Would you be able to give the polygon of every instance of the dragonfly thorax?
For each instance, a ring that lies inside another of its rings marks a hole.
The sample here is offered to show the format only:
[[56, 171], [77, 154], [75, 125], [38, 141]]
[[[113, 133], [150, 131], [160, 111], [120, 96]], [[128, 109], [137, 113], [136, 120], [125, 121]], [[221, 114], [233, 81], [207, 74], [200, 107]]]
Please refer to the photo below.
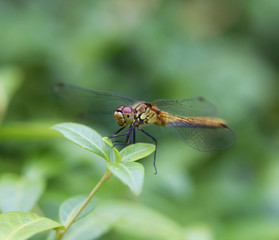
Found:
[[133, 107], [135, 114], [135, 126], [139, 126], [149, 124], [160, 124], [160, 122], [159, 118], [160, 118], [159, 114], [160, 112], [153, 104], [144, 102], [140, 102], [136, 104]]
[[122, 106], [118, 106], [115, 111], [114, 114], [115, 121], [116, 121], [118, 125], [124, 127], [132, 123], [134, 119], [134, 112], [132, 108], [133, 107], [128, 106], [120, 105]]

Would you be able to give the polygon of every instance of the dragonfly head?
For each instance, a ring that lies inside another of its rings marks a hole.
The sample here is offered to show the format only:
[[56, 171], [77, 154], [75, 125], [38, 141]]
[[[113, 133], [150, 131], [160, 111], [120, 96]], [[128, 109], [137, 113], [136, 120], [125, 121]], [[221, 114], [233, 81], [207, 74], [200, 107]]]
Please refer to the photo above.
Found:
[[114, 114], [115, 122], [116, 120], [117, 124], [123, 127], [124, 127], [132, 123], [134, 119], [134, 112], [132, 108], [133, 107], [128, 106], [120, 105], [122, 106], [118, 106], [115, 111]]

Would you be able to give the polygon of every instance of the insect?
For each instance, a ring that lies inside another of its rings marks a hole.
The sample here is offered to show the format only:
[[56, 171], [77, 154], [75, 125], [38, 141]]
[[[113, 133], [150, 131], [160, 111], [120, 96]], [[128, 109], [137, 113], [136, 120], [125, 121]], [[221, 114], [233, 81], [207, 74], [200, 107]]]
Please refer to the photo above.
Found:
[[[233, 133], [229, 128], [224, 120], [215, 117], [217, 110], [211, 103], [203, 98], [177, 99], [160, 99], [149, 102], [139, 101], [129, 97], [114, 93], [104, 92], [92, 90], [68, 84], [60, 83], [55, 86], [54, 91], [63, 98], [70, 101], [76, 105], [82, 110], [90, 112], [109, 112], [114, 115], [115, 121], [121, 128], [108, 138], [114, 138], [126, 136], [126, 141], [115, 141], [114, 146], [119, 145], [128, 145], [135, 142], [135, 130], [138, 130], [150, 138], [155, 144], [154, 160], [153, 163], [155, 170], [155, 175], [157, 172], [156, 163], [157, 143], [157, 139], [149, 133], [143, 129], [143, 126], [152, 124], [169, 127], [177, 133], [187, 145], [201, 151], [210, 151], [227, 149], [233, 145], [235, 141], [235, 137]], [[121, 133], [124, 129], [128, 129], [125, 133]]]

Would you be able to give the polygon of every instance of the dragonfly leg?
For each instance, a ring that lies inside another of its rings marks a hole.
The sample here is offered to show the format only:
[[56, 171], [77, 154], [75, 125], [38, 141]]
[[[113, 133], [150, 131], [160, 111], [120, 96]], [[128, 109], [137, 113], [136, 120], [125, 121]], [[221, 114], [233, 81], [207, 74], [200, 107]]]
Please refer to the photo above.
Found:
[[[118, 130], [111, 136], [108, 138], [112, 138], [120, 136], [120, 135], [117, 134], [122, 131], [125, 127], [123, 127]], [[123, 136], [126, 135], [125, 133]], [[121, 136], [122, 136], [122, 135], [121, 134]]]
[[117, 142], [116, 145], [115, 143], [113, 147], [114, 147], [118, 145], [130, 145], [132, 141], [132, 135], [134, 135], [134, 127], [132, 124], [131, 126], [127, 132], [126, 134], [121, 134], [122, 136], [127, 135], [126, 141], [122, 142]]
[[107, 137], [111, 139], [112, 138], [118, 137], [127, 136], [127, 137], [126, 141], [123, 142], [127, 142], [129, 136], [131, 131], [131, 128], [133, 128], [132, 125], [131, 126], [126, 133], [122, 134], [116, 134], [118, 133], [124, 129], [124, 128], [119, 129], [116, 133], [111, 136]]
[[157, 140], [151, 135], [139, 127], [138, 128], [138, 129], [154, 141], [155, 145], [154, 159], [153, 164], [155, 169], [155, 173], [153, 174], [157, 174], [156, 160], [157, 146]]
[[[125, 143], [129, 142], [129, 139], [131, 134], [128, 134], [125, 141], [115, 141], [113, 142], [120, 143]], [[134, 133], [135, 135], [135, 130]]]
[[129, 142], [130, 138], [132, 133], [128, 134], [130, 135], [127, 135], [125, 142]]

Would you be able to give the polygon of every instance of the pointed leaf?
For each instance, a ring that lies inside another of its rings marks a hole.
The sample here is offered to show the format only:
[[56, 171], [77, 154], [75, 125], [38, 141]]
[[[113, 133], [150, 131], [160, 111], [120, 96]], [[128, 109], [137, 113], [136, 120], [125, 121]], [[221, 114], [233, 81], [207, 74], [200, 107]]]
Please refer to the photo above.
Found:
[[121, 163], [108, 163], [107, 165], [109, 170], [125, 184], [129, 187], [134, 194], [139, 195], [141, 191], [143, 183], [144, 177], [144, 169], [142, 165], [142, 164], [134, 162], [123, 162]]
[[103, 138], [103, 139], [106, 144], [113, 150], [113, 154], [109, 155], [114, 157], [113, 158], [112, 160], [111, 158], [111, 162], [112, 162], [116, 163], [121, 162], [121, 155], [119, 151], [114, 147], [113, 148], [113, 144], [110, 138], [106, 137]]
[[42, 217], [33, 213], [11, 212], [7, 212], [9, 213], [0, 214], [0, 239], [11, 240], [22, 240], [27, 239], [36, 234], [40, 232], [56, 228], [64, 228], [62, 225], [48, 218]]
[[[65, 225], [66, 222], [74, 215], [86, 198], [86, 196], [78, 196], [65, 200], [60, 207], [59, 212], [60, 219], [61, 223]], [[87, 205], [83, 211], [81, 213], [76, 219], [75, 221], [83, 217], [93, 210], [96, 205], [96, 201], [95, 199], [91, 199], [91, 200]]]
[[34, 179], [22, 178], [15, 175], [9, 174], [5, 174], [0, 179], [0, 209], [2, 212], [17, 211], [21, 211], [25, 212], [30, 211], [42, 193], [44, 186], [44, 182], [38, 179], [37, 178], [35, 182]]
[[109, 161], [109, 152], [107, 147], [103, 141], [101, 136], [94, 130], [86, 126], [80, 124], [72, 123], [62, 123], [54, 126], [52, 128], [58, 131], [64, 135], [67, 138], [73, 142], [81, 147], [98, 155], [105, 159], [107, 161]]
[[103, 137], [103, 141], [109, 146], [112, 148], [113, 148], [113, 144], [110, 138], [106, 137]]
[[155, 146], [154, 144], [144, 143], [135, 143], [137, 144], [133, 144], [121, 150], [120, 153], [122, 158], [122, 162], [132, 162], [145, 157], [149, 155], [153, 152], [155, 151]]

